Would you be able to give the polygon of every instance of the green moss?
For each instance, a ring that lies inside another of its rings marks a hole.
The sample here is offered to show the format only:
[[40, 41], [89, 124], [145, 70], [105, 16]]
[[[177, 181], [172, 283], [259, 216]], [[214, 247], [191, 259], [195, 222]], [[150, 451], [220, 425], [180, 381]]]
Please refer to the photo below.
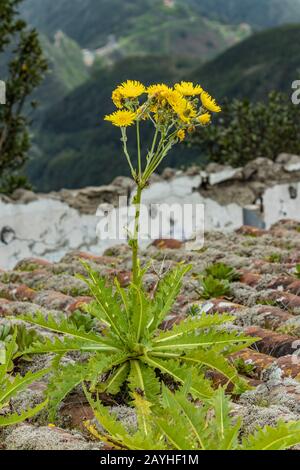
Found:
[[272, 253], [272, 254], [266, 257], [265, 258], [266, 261], [272, 263], [280, 263], [282, 260], [282, 254], [278, 253]]
[[239, 358], [234, 361], [234, 365], [239, 373], [246, 376], [253, 377], [253, 373], [255, 369], [255, 365], [251, 363], [247, 363], [243, 358]]

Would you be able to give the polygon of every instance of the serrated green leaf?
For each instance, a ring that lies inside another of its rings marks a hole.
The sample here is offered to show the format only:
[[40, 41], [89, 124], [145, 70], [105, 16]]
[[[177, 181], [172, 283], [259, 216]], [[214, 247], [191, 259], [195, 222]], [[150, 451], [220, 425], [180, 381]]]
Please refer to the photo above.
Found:
[[47, 405], [48, 401], [49, 400], [45, 400], [45, 401], [34, 407], [27, 410], [23, 411], [19, 414], [17, 413], [13, 413], [6, 416], [0, 416], [0, 427], [11, 426], [17, 424], [26, 420], [27, 419], [29, 419], [40, 412]]
[[128, 329], [129, 325], [126, 313], [121, 309], [120, 299], [113, 291], [112, 287], [107, 285], [107, 280], [89, 266], [87, 262], [81, 261], [89, 275], [89, 279], [79, 276], [89, 287], [99, 307], [100, 314], [98, 317], [96, 309], [90, 312], [93, 314], [101, 321], [103, 321], [103, 315], [106, 322], [117, 336], [122, 340]]
[[151, 305], [152, 317], [148, 325], [149, 331], [154, 332], [164, 319], [169, 312], [180, 292], [181, 287], [183, 278], [191, 268], [190, 266], [179, 265], [166, 274], [163, 278], [158, 284], [155, 294], [154, 298]]
[[213, 315], [202, 314], [200, 318], [194, 318], [190, 317], [176, 325], [170, 330], [161, 332], [153, 339], [153, 343], [156, 345], [169, 341], [175, 340], [181, 337], [185, 334], [192, 332], [196, 333], [199, 329], [210, 328], [214, 326], [218, 326], [231, 321], [234, 320], [234, 317], [227, 315], [211, 314]]
[[263, 429], [259, 429], [252, 435], [243, 438], [241, 448], [244, 450], [284, 450], [294, 446], [300, 443], [300, 421], [287, 423], [280, 421], [275, 428], [266, 425]]
[[106, 381], [102, 383], [97, 387], [99, 391], [104, 392], [106, 392], [113, 395], [118, 394], [122, 386], [126, 381], [128, 376], [130, 367], [129, 366], [129, 362], [125, 362], [119, 366], [114, 370], [113, 370], [111, 374]]
[[212, 349], [211, 351], [197, 350], [182, 357], [182, 359], [185, 363], [200, 366], [204, 366], [211, 370], [215, 370], [221, 374], [229, 380], [227, 381], [236, 384], [240, 384], [240, 379], [237, 371], [222, 355], [215, 353]]
[[156, 423], [167, 440], [171, 444], [171, 448], [177, 450], [191, 450], [191, 444], [188, 438], [184, 434], [180, 428], [180, 433], [178, 427], [174, 426], [173, 423], [169, 424], [166, 420], [162, 419], [156, 419]]
[[12, 337], [5, 345], [4, 363], [0, 365], [0, 384], [2, 380], [3, 380], [7, 373], [14, 354], [16, 346], [16, 339], [17, 331], [15, 330]]
[[206, 420], [207, 407], [197, 407], [189, 401], [182, 391], [177, 392], [174, 394], [164, 386], [163, 391], [163, 397], [164, 403], [169, 412], [169, 419], [172, 419], [175, 414], [178, 416], [176, 429], [186, 429], [183, 434], [189, 437], [190, 441], [189, 445], [189, 449], [197, 449], [206, 450], [207, 429]]
[[91, 381], [91, 389], [94, 390], [102, 375], [108, 373], [123, 364], [127, 361], [127, 353], [120, 353], [109, 355], [105, 353], [98, 353], [98, 352], [92, 356], [91, 356], [86, 366], [87, 371], [86, 374], [86, 380]]
[[167, 374], [171, 377], [178, 383], [183, 384], [190, 380], [190, 392], [196, 397], [200, 398], [204, 400], [208, 400], [212, 397], [213, 393], [210, 383], [197, 369], [191, 366], [187, 366], [178, 362], [174, 360], [167, 360], [157, 356], [149, 355], [142, 361], [149, 365], [160, 370], [163, 373]]
[[234, 425], [231, 417], [230, 416], [230, 399], [225, 394], [224, 389], [220, 387], [215, 393], [212, 400], [212, 404], [214, 411], [214, 417], [211, 421], [210, 426], [211, 439], [209, 449], [212, 450], [229, 450], [236, 449], [238, 441], [238, 437], [240, 428], [240, 420]]
[[142, 431], [143, 436], [147, 438], [152, 436], [152, 428], [151, 424], [152, 412], [151, 410], [152, 404], [144, 398], [141, 394], [137, 392], [133, 392], [133, 403], [135, 407], [137, 415], [138, 423], [139, 426]]
[[77, 386], [83, 382], [86, 377], [87, 373], [87, 368], [86, 364], [80, 364], [70, 364], [63, 366], [55, 372], [49, 381], [47, 392], [49, 397], [49, 408], [48, 406], [49, 417], [51, 421], [55, 421], [57, 410], [59, 405], [68, 394]]
[[190, 333], [185, 333], [180, 336], [173, 338], [166, 338], [163, 343], [153, 343], [152, 351], [157, 352], [162, 351], [186, 351], [190, 349], [205, 348], [222, 347], [225, 349], [232, 344], [241, 343], [246, 347], [253, 343], [253, 338], [241, 335], [234, 331], [230, 332], [226, 331], [222, 331], [211, 329], [209, 331]]
[[134, 332], [134, 336], [137, 343], [140, 341], [141, 337], [143, 337], [147, 326], [147, 322], [149, 317], [149, 312], [150, 304], [142, 288], [137, 287], [133, 284], [130, 285], [131, 297], [131, 313], [130, 317], [131, 322], [132, 332]]
[[138, 390], [138, 391], [142, 392], [147, 399], [152, 402], [155, 402], [160, 392], [160, 386], [159, 381], [153, 369], [149, 367], [145, 364], [140, 361], [136, 360], [130, 360], [130, 371], [128, 379], [128, 385], [132, 395]]
[[9, 379], [6, 380], [3, 387], [3, 382], [0, 383], [0, 405], [9, 401], [11, 397], [15, 396], [18, 393], [26, 388], [31, 383], [38, 380], [51, 371], [48, 369], [44, 369], [46, 370], [39, 371], [35, 373], [29, 372], [24, 376], [16, 375], [15, 377], [9, 376]]
[[57, 337], [52, 338], [54, 339], [45, 338], [43, 342], [37, 342], [21, 353], [17, 354], [17, 358], [20, 354], [21, 357], [23, 354], [32, 354], [55, 353], [59, 354], [62, 356], [66, 353], [72, 351], [79, 351], [87, 348], [88, 344], [91, 344], [78, 339], [69, 338], [65, 337], [61, 339]]
[[21, 315], [19, 318], [26, 322], [42, 327], [50, 331], [57, 333], [68, 335], [78, 340], [81, 340], [87, 342], [92, 342], [91, 346], [96, 344], [100, 346], [107, 346], [107, 350], [113, 350], [115, 351], [120, 350], [121, 345], [115, 340], [115, 341], [107, 336], [102, 336], [93, 332], [87, 332], [82, 328], [77, 328], [74, 324], [63, 317], [59, 321], [55, 319], [52, 315], [48, 315], [46, 319], [43, 314], [40, 312], [34, 315]]

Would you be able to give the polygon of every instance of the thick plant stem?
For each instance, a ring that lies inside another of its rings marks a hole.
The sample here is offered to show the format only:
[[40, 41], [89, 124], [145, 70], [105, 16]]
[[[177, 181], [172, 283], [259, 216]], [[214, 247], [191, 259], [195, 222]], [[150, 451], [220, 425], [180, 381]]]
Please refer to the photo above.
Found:
[[142, 190], [142, 188], [139, 184], [138, 186], [136, 195], [134, 199], [135, 211], [134, 230], [132, 242], [132, 266], [133, 282], [136, 286], [138, 283], [138, 270], [139, 272], [138, 263], [138, 243], [139, 229], [140, 209]]
[[139, 121], [138, 121], [136, 126], [137, 136], [137, 142], [138, 160], [138, 172], [139, 182], [141, 181], [142, 171], [141, 154], [140, 134], [140, 128]]

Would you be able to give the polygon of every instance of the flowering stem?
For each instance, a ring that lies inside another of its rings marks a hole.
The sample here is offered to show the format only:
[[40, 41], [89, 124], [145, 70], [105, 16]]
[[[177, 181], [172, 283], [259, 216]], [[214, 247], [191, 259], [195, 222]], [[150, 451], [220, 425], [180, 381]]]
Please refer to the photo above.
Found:
[[173, 145], [173, 139], [177, 132], [173, 132], [166, 141], [166, 144], [164, 145], [165, 140], [165, 136], [163, 133], [160, 143], [156, 152], [152, 159], [149, 162], [149, 166], [148, 164], [144, 174], [144, 179], [146, 182], [151, 175], [157, 168], [160, 164], [163, 159]]
[[159, 130], [157, 127], [156, 129], [153, 140], [151, 149], [148, 155], [149, 160], [150, 162], [154, 154], [154, 151], [158, 135], [159, 131]]
[[139, 230], [140, 208], [142, 192], [142, 186], [138, 185], [136, 194], [134, 198], [135, 211], [134, 230], [133, 237], [131, 241], [132, 247], [132, 266], [133, 280], [133, 284], [137, 285], [138, 283], [139, 274], [138, 257], [138, 242]]
[[135, 174], [136, 174], [131, 162], [130, 156], [128, 152], [127, 145], [127, 141], [126, 128], [121, 128], [122, 135], [123, 149], [125, 155], [129, 165], [132, 175], [132, 176], [135, 180]]
[[163, 134], [162, 132], [160, 141], [158, 145], [155, 153], [154, 154], [154, 149], [157, 138], [157, 135], [155, 138], [155, 142], [150, 154], [151, 158], [150, 157], [143, 175], [143, 181], [146, 183], [150, 177], [153, 172], [153, 162], [156, 160], [157, 156], [158, 155], [159, 155], [164, 142], [165, 136], [164, 132]]
[[136, 128], [137, 136], [137, 141], [138, 159], [138, 168], [139, 182], [141, 179], [142, 172], [141, 159], [141, 153], [140, 136], [140, 125], [138, 120], [137, 122]]

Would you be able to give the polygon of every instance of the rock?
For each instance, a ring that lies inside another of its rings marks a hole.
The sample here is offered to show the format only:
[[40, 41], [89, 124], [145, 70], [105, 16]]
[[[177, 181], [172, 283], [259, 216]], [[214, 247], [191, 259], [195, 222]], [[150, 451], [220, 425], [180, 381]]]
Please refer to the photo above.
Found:
[[209, 175], [209, 184], [213, 186], [221, 183], [225, 181], [229, 181], [235, 179], [235, 176], [239, 171], [240, 173], [240, 169], [237, 170], [231, 167], [227, 167], [223, 170], [218, 172], [215, 172]]
[[186, 175], [189, 176], [194, 176], [199, 175], [201, 171], [200, 167], [199, 167], [195, 165], [190, 167], [189, 167], [186, 172]]
[[212, 162], [208, 164], [205, 169], [206, 173], [216, 173], [221, 172], [229, 168], [227, 167], [229, 166], [220, 164], [218, 163]]
[[101, 442], [97, 443], [88, 442], [80, 432], [71, 432], [55, 427], [43, 426], [38, 428], [34, 426], [25, 424], [17, 427], [12, 430], [4, 440], [4, 445], [7, 450], [100, 450], [102, 447]]
[[289, 162], [292, 156], [292, 154], [284, 153], [280, 153], [277, 157], [275, 161], [277, 162], [275, 163], [284, 164], [289, 163]]
[[36, 194], [32, 191], [20, 188], [18, 189], [16, 189], [11, 196], [11, 199], [14, 201], [19, 202], [17, 203], [27, 204], [32, 202], [38, 200], [38, 195]]
[[184, 246], [184, 243], [178, 240], [170, 239], [158, 239], [153, 242], [152, 245], [159, 249], [179, 249]]
[[115, 207], [119, 207], [119, 198], [122, 196], [129, 199], [132, 190], [133, 184], [132, 180], [130, 178], [118, 177], [109, 185], [97, 187], [89, 187], [77, 190], [62, 190], [57, 193], [52, 193], [53, 196], [68, 204], [71, 207], [77, 210], [82, 214], [88, 214], [95, 215], [100, 204], [108, 203]]
[[118, 176], [113, 180], [111, 184], [114, 186], [116, 186], [126, 190], [130, 189], [131, 190], [134, 188], [135, 184], [132, 178], [122, 176]]
[[255, 237], [259, 237], [267, 234], [267, 231], [256, 227], [244, 225], [243, 226], [236, 230], [236, 233], [247, 236]]
[[279, 420], [282, 420], [286, 422], [294, 421], [300, 418], [296, 415], [283, 406], [274, 405], [269, 407], [250, 405], [247, 404], [242, 406], [238, 406], [236, 409], [236, 413], [242, 420], [242, 425], [241, 430], [242, 434], [251, 434], [262, 427], [269, 426], [275, 427]]
[[284, 165], [289, 163], [295, 159], [299, 159], [300, 157], [297, 155], [286, 153], [280, 153], [277, 157], [275, 161], [280, 164]]
[[264, 182], [268, 180], [273, 178], [275, 181], [278, 177], [278, 176], [282, 171], [282, 167], [279, 163], [274, 163], [271, 159], [259, 157], [251, 161], [244, 167], [243, 171], [244, 179], [248, 181], [254, 178], [254, 175], [256, 180]]
[[166, 167], [168, 168], [166, 168], [164, 169], [161, 175], [164, 180], [169, 180], [175, 177], [177, 171], [175, 169]]
[[33, 271], [39, 268], [43, 268], [45, 267], [52, 266], [50, 262], [44, 259], [34, 258], [25, 258], [17, 263], [14, 268], [15, 271]]
[[149, 181], [149, 183], [150, 185], [158, 182], [161, 182], [163, 179], [159, 174], [155, 173], [153, 173], [150, 178]]
[[288, 172], [293, 172], [300, 171], [300, 156], [294, 155], [290, 155], [290, 157], [288, 161], [284, 164], [284, 170]]

